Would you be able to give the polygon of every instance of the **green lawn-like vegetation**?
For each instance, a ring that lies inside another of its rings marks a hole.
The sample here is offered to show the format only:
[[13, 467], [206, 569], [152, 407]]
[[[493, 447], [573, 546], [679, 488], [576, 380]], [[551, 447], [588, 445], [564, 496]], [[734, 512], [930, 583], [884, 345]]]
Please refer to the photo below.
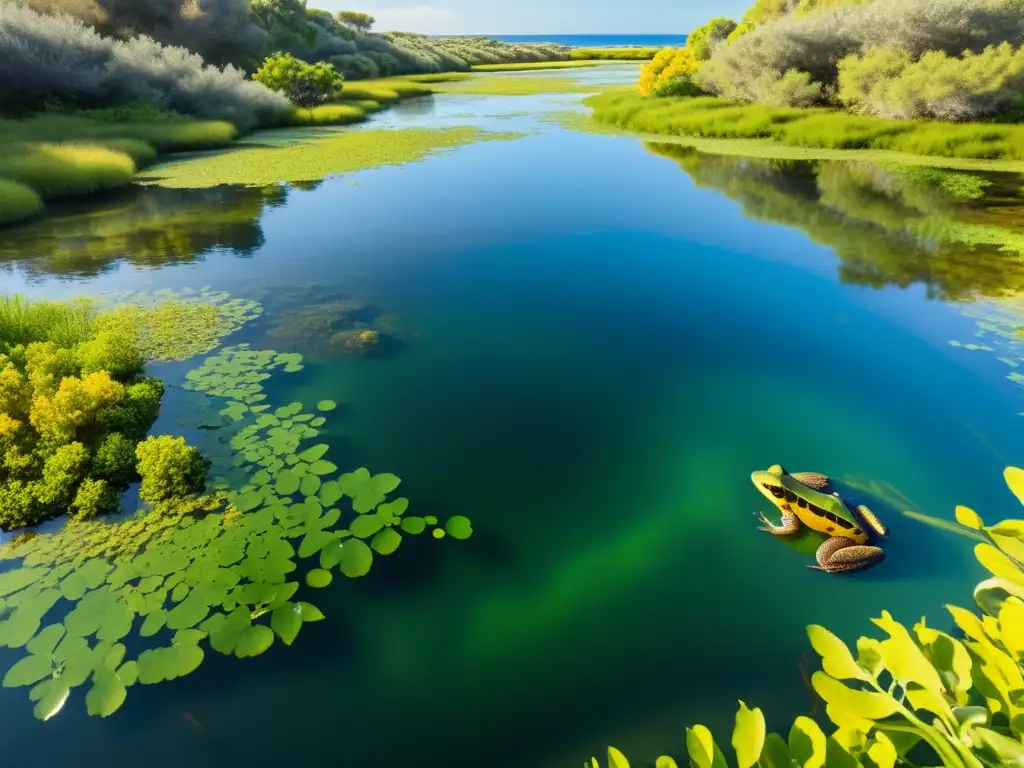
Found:
[[951, 123], [923, 120], [901, 121], [855, 115], [829, 108], [772, 107], [754, 104], [734, 104], [712, 96], [663, 98], [645, 97], [631, 91], [615, 91], [595, 95], [587, 100], [596, 121], [630, 131], [645, 134], [717, 139], [769, 139], [791, 147], [842, 150], [882, 150], [914, 155], [977, 160], [1024, 161], [1024, 126], [986, 123]]
[[168, 187], [204, 188], [225, 184], [233, 184], [259, 187], [280, 182], [306, 182], [320, 180], [330, 175], [352, 172], [380, 166], [413, 162], [437, 152], [479, 141], [518, 138], [517, 134], [495, 133], [467, 127], [443, 129], [417, 129], [348, 131], [341, 129], [294, 129], [290, 131], [272, 131], [255, 134], [239, 145], [230, 149], [180, 161], [174, 161], [152, 168], [140, 176], [141, 181]]
[[628, 47], [624, 48], [578, 48], [571, 51], [570, 55], [573, 60], [627, 61], [642, 61], [652, 59], [662, 49], [645, 47]]

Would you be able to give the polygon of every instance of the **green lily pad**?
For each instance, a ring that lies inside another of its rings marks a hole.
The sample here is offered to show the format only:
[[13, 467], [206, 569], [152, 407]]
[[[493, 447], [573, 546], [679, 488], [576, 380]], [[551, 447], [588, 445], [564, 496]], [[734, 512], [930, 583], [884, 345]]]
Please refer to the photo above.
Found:
[[342, 498], [343, 494], [337, 481], [331, 480], [322, 483], [319, 492], [319, 497], [320, 501], [323, 505], [328, 507], [334, 504]]
[[337, 466], [329, 461], [323, 460], [319, 460], [313, 462], [310, 466], [309, 470], [312, 474], [321, 476], [331, 474], [337, 471]]
[[444, 530], [440, 528], [436, 528], [432, 530], [432, 534], [435, 539], [439, 539], [444, 538], [446, 534]]
[[362, 539], [368, 538], [380, 531], [383, 526], [381, 518], [376, 514], [370, 514], [357, 517], [349, 526], [349, 530], [353, 536]]
[[299, 476], [292, 470], [286, 469], [278, 473], [276, 480], [276, 492], [283, 496], [290, 496], [299, 490], [300, 482]]
[[292, 645], [302, 625], [302, 611], [299, 605], [287, 602], [273, 610], [271, 617], [271, 627], [286, 645]]
[[26, 646], [26, 650], [32, 654], [51, 655], [64, 634], [64, 626], [61, 624], [51, 624], [44, 628], [29, 641]]
[[432, 515], [427, 515], [423, 517], [425, 523], [432, 526], [437, 525], [438, 521], [437, 517]]
[[317, 588], [322, 588], [327, 586], [333, 581], [333, 576], [329, 571], [317, 568], [309, 571], [306, 576], [306, 582], [310, 587]]
[[299, 460], [312, 463], [320, 459], [328, 452], [329, 448], [328, 444], [318, 444], [304, 451], [298, 455]]
[[138, 669], [138, 681], [143, 684], [152, 684], [181, 677], [192, 672], [200, 666], [204, 657], [204, 652], [198, 645], [182, 644], [148, 650], [141, 653], [137, 661]]
[[170, 596], [171, 602], [179, 603], [187, 597], [190, 591], [190, 586], [186, 583], [178, 583], [171, 592]]
[[306, 602], [300, 602], [296, 604], [304, 623], [310, 623], [322, 620], [325, 618], [324, 614], [315, 606]]
[[326, 419], [323, 417], [316, 417], [309, 422], [311, 427], [319, 427], [326, 423]]
[[43, 721], [48, 720], [55, 715], [62, 709], [70, 694], [70, 687], [63, 676], [56, 678], [52, 678], [41, 683], [33, 689], [29, 697], [38, 702], [33, 709], [33, 713], [36, 718]]
[[164, 609], [160, 608], [148, 614], [140, 629], [140, 636], [147, 637], [154, 635], [158, 632], [165, 626], [167, 619], [167, 613]]
[[396, 551], [401, 543], [402, 539], [401, 535], [394, 528], [388, 527], [376, 534], [371, 542], [371, 548], [382, 555], [388, 555]]
[[422, 533], [426, 528], [426, 524], [423, 518], [411, 516], [411, 517], [402, 518], [401, 527], [404, 532], [415, 535]]
[[193, 593], [186, 598], [167, 614], [167, 627], [172, 630], [180, 630], [195, 626], [206, 618], [210, 610], [210, 604], [203, 594]]
[[341, 562], [342, 556], [343, 542], [339, 538], [335, 538], [320, 550], [320, 568], [325, 569], [329, 569], [335, 567]]
[[403, 497], [379, 505], [377, 511], [379, 515], [386, 516], [401, 517], [407, 511], [409, 504], [409, 499]]
[[308, 497], [316, 495], [321, 486], [321, 479], [315, 475], [305, 475], [302, 479], [300, 485], [300, 493], [304, 496]]
[[342, 555], [340, 563], [340, 571], [349, 578], [356, 578], [366, 575], [372, 566], [373, 554], [370, 548], [362, 541], [358, 539], [348, 539], [342, 546]]
[[138, 669], [136, 660], [131, 660], [126, 662], [116, 671], [124, 686], [129, 687], [135, 684], [138, 679]]
[[329, 412], [334, 410], [337, 406], [336, 402], [332, 400], [322, 400], [317, 403], [317, 410], [324, 412]]
[[240, 634], [234, 652], [237, 658], [251, 657], [261, 654], [270, 648], [274, 640], [274, 633], [270, 627], [259, 624], [251, 626]]
[[17, 569], [0, 573], [0, 598], [19, 591], [43, 577], [48, 572], [46, 568], [22, 567]]
[[251, 491], [236, 497], [233, 502], [236, 508], [241, 512], [247, 512], [256, 508], [262, 504], [263, 498], [261, 494], [255, 491]]
[[37, 655], [33, 654], [22, 658], [8, 670], [2, 682], [3, 687], [16, 687], [32, 685], [53, 674], [53, 661], [51, 655]]
[[463, 540], [467, 539], [472, 535], [473, 531], [470, 520], [463, 516], [453, 516], [447, 520], [445, 527], [447, 534], [458, 540]]
[[86, 705], [88, 714], [93, 716], [106, 717], [114, 713], [124, 703], [127, 693], [124, 685], [117, 673], [110, 670], [98, 670], [93, 677], [93, 684], [86, 696]]

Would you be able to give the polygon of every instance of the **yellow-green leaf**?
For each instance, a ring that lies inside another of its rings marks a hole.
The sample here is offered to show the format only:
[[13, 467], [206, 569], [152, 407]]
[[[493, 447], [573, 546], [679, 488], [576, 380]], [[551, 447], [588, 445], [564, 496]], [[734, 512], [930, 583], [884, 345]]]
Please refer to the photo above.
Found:
[[934, 691], [941, 691], [943, 684], [938, 674], [904, 626], [894, 620], [887, 611], [883, 611], [881, 618], [871, 620], [889, 635], [889, 639], [882, 641], [881, 648], [886, 667], [896, 680], [903, 685], [911, 681]]
[[1004, 601], [1001, 608], [998, 621], [1004, 646], [1013, 654], [1018, 655], [1024, 652], [1024, 602], [1014, 596]]
[[927, 627], [923, 621], [915, 625], [915, 632], [923, 646], [924, 652], [943, 679], [947, 690], [955, 696], [958, 704], [962, 705], [967, 702], [967, 694], [972, 685], [971, 676], [972, 659], [963, 643], [947, 634]]
[[878, 768], [894, 768], [898, 756], [895, 748], [891, 742], [884, 733], [879, 731], [874, 734], [874, 740], [867, 752], [868, 757], [873, 761]]
[[838, 637], [822, 626], [816, 625], [808, 625], [807, 632], [813, 648], [822, 658], [822, 666], [825, 672], [836, 679], [863, 679], [865, 675], [863, 670], [857, 665], [848, 647]]
[[834, 738], [827, 739], [826, 756], [826, 763], [829, 768], [860, 768], [860, 762]]
[[811, 682], [814, 689], [827, 703], [838, 711], [848, 712], [858, 719], [869, 720], [878, 720], [894, 714], [898, 709], [898, 703], [888, 696], [880, 693], [854, 690], [827, 675], [823, 672], [817, 671], [812, 676]]
[[728, 768], [724, 756], [715, 741], [710, 731], [706, 726], [699, 724], [687, 729], [686, 734], [687, 750], [691, 759], [698, 768]]
[[758, 763], [759, 768], [795, 768], [796, 765], [793, 760], [786, 742], [778, 733], [771, 732], [767, 735], [760, 759]]
[[801, 716], [794, 721], [789, 734], [789, 746], [790, 754], [802, 768], [820, 768], [824, 765], [826, 750], [826, 737], [817, 723], [809, 717]]
[[1019, 538], [1024, 538], [1024, 520], [1007, 519], [985, 529], [991, 534]]
[[1024, 573], [1018, 567], [1014, 561], [1003, 552], [990, 544], [977, 544], [974, 549], [976, 557], [981, 564], [995, 576], [1006, 579], [1014, 583], [1024, 585]]
[[860, 637], [857, 642], [857, 647], [858, 653], [857, 664], [864, 670], [873, 677], [877, 677], [884, 668], [884, 662], [881, 645], [877, 639], [866, 637]]
[[950, 726], [955, 727], [956, 723], [955, 718], [949, 706], [943, 697], [941, 686], [935, 689], [923, 687], [916, 683], [908, 683], [905, 689], [906, 697], [914, 709], [929, 711], [945, 720]]
[[[828, 739], [834, 740], [846, 750], [851, 753], [865, 748], [867, 739], [866, 735], [866, 731], [845, 727], [839, 727]], [[865, 721], [869, 729], [873, 727], [873, 723], [869, 721]]]
[[672, 758], [668, 756], [661, 756], [656, 759], [655, 768], [678, 768], [676, 761]]
[[608, 754], [609, 768], [629, 768], [629, 763], [624, 754], [614, 747], [608, 746]]
[[1007, 467], [1004, 471], [1004, 480], [1011, 491], [1024, 505], [1024, 470], [1016, 467]]
[[956, 606], [946, 605], [947, 609], [950, 613], [959, 629], [965, 633], [971, 639], [987, 642], [987, 637], [981, 622], [977, 615], [970, 611]]
[[749, 709], [744, 702], [740, 701], [740, 707], [736, 714], [735, 725], [732, 736], [732, 744], [737, 756], [739, 768], [749, 768], [757, 762], [763, 749], [766, 732], [764, 715], [759, 708]]
[[998, 534], [991, 534], [993, 540], [999, 549], [1018, 563], [1024, 563], [1024, 542], [1019, 538], [1006, 536]]
[[958, 505], [955, 509], [955, 515], [957, 522], [966, 527], [978, 530], [982, 528], [984, 524], [980, 516], [972, 509], [968, 507]]

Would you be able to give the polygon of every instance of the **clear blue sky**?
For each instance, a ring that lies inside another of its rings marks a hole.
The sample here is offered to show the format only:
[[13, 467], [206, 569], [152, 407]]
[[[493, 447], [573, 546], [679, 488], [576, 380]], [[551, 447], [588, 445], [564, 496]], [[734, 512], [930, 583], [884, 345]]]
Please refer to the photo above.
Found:
[[739, 17], [753, 0], [578, 0], [421, 0], [308, 0], [308, 6], [333, 11], [344, 9], [368, 12], [378, 18], [377, 31], [399, 30], [429, 34], [465, 34], [480, 33], [503, 34], [683, 34], [714, 16]]

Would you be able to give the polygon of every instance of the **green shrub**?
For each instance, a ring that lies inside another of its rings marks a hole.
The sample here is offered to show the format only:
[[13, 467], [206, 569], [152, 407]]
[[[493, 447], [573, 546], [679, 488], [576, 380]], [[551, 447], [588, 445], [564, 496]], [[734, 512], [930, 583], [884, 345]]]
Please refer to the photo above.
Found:
[[143, 370], [144, 361], [135, 344], [133, 336], [122, 330], [101, 330], [87, 341], [78, 346], [77, 351], [78, 364], [83, 375], [105, 370], [116, 380], [127, 380], [135, 377]]
[[976, 119], [996, 114], [1018, 100], [1024, 90], [1024, 46], [1016, 48], [1008, 42], [998, 46], [991, 46], [978, 54], [968, 51], [959, 57], [952, 57], [941, 51], [929, 51], [915, 62], [905, 50], [883, 47], [872, 48], [862, 56], [849, 56], [839, 62], [838, 97], [846, 106], [860, 113], [898, 119], [925, 117], [959, 121]]
[[[365, 121], [367, 112], [372, 110], [363, 107], [359, 104], [328, 104], [308, 109], [297, 108], [289, 118], [286, 124], [296, 126], [319, 125], [343, 125]], [[372, 102], [376, 108], [377, 102]]]
[[0, 225], [20, 221], [40, 213], [45, 208], [41, 197], [30, 187], [7, 179], [0, 179]]
[[108, 409], [104, 414], [104, 425], [106, 430], [119, 432], [136, 442], [142, 439], [158, 415], [164, 389], [163, 384], [159, 379], [146, 378], [125, 388], [125, 398], [118, 404]]
[[85, 475], [89, 460], [89, 455], [84, 445], [78, 442], [72, 442], [57, 447], [44, 463], [41, 482], [38, 487], [37, 496], [40, 503], [46, 507], [67, 507], [72, 501], [77, 486]]
[[330, 58], [329, 62], [343, 77], [346, 81], [367, 79], [379, 77], [381, 73], [376, 61], [367, 55], [357, 54], [342, 54]]
[[101, 479], [87, 478], [80, 483], [72, 504], [68, 511], [69, 516], [76, 520], [90, 520], [101, 514], [117, 511], [120, 504], [120, 495], [117, 490]]
[[125, 487], [137, 478], [135, 449], [136, 443], [120, 433], [113, 432], [106, 435], [98, 447], [93, 457], [92, 468], [92, 474], [114, 486]]
[[705, 61], [709, 59], [716, 48], [724, 42], [737, 28], [737, 23], [731, 19], [723, 17], [713, 18], [712, 20], [694, 30], [687, 37], [687, 43], [696, 58], [701, 61]]
[[324, 104], [334, 98], [343, 85], [343, 78], [332, 65], [324, 62], [309, 64], [288, 54], [276, 54], [267, 59], [253, 75], [253, 80], [261, 83], [272, 90], [284, 93], [296, 106], [308, 108]]
[[196, 448], [187, 445], [182, 437], [159, 436], [149, 438], [136, 446], [137, 469], [142, 480], [139, 495], [143, 501], [154, 503], [174, 497], [184, 496], [203, 490], [205, 483], [205, 476], [209, 465]]

